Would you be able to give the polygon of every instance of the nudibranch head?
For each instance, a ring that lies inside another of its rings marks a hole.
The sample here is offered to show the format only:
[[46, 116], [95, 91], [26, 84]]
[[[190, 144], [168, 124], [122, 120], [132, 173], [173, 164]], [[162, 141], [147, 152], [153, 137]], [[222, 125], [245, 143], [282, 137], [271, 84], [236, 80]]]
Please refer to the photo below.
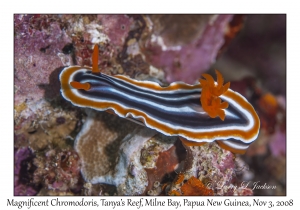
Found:
[[232, 151], [236, 153], [244, 153], [251, 143], [256, 139], [259, 132], [260, 124], [259, 118], [251, 104], [240, 94], [229, 89], [230, 83], [223, 85], [224, 80], [220, 72], [216, 71], [217, 77], [217, 82], [208, 74], [203, 75], [204, 79], [200, 79], [200, 84], [191, 85], [180, 82], [171, 83], [168, 87], [161, 87], [158, 83], [147, 81], [138, 81], [122, 75], [111, 76], [101, 73], [98, 67], [98, 47], [96, 44], [92, 59], [93, 63], [92, 67], [71, 66], [63, 69], [60, 75], [61, 89], [62, 96], [76, 106], [92, 108], [99, 111], [112, 111], [118, 116], [132, 120], [164, 134], [170, 136], [177, 136], [181, 137], [183, 143], [187, 145], [200, 145], [209, 142], [216, 141], [221, 147]]

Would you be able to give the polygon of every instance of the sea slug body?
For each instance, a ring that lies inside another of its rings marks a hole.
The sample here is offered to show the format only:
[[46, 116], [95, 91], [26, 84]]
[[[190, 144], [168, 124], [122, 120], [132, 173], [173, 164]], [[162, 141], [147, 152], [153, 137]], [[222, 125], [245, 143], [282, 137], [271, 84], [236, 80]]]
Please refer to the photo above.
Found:
[[216, 71], [217, 77], [217, 82], [208, 74], [203, 74], [204, 79], [200, 79], [198, 84], [191, 85], [180, 82], [171, 83], [168, 87], [162, 87], [157, 83], [149, 81], [138, 81], [122, 75], [109, 76], [101, 73], [98, 67], [98, 46], [95, 45], [92, 61], [94, 62], [92, 67], [71, 66], [64, 68], [60, 74], [61, 90], [62, 96], [76, 106], [92, 108], [99, 111], [106, 111], [113, 112], [120, 117], [127, 118], [170, 136], [179, 136], [183, 143], [189, 146], [194, 145], [200, 145], [204, 143], [216, 141], [223, 148], [231, 151], [235, 153], [244, 153], [252, 142], [257, 138], [259, 132], [260, 124], [259, 118], [251, 104], [241, 94], [229, 89], [229, 82], [223, 86], [223, 78], [220, 72]]

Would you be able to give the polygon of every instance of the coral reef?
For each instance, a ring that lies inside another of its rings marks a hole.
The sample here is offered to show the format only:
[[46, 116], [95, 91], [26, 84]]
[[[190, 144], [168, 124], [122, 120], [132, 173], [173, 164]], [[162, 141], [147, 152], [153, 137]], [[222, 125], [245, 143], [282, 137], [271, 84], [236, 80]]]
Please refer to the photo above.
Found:
[[235, 156], [230, 152], [221, 148], [215, 143], [211, 143], [201, 146], [186, 147], [187, 155], [185, 162], [184, 170], [181, 171], [172, 183], [168, 183], [164, 188], [166, 194], [171, 195], [243, 195], [245, 194], [252, 195], [251, 189], [240, 185], [239, 181], [236, 178], [236, 171], [237, 163], [235, 160]]
[[[75, 168], [71, 165], [78, 161], [75, 157], [73, 163], [70, 158], [75, 151], [72, 147], [73, 141], [72, 133], [76, 130], [80, 123], [77, 123], [78, 113], [73, 109], [68, 109], [68, 106], [64, 107], [69, 111], [63, 111], [62, 107], [53, 107], [47, 102], [42, 100], [37, 103], [28, 102], [24, 105], [16, 106], [15, 109], [14, 145], [17, 152], [15, 158], [15, 174], [20, 174], [21, 179], [17, 179], [15, 183], [15, 195], [53, 195], [60, 190], [61, 193], [71, 192], [71, 190], [75, 191], [76, 180], [80, 180], [80, 173], [79, 168], [77, 175], [71, 168]], [[23, 170], [18, 169], [21, 162]], [[70, 167], [65, 165], [70, 163]], [[52, 177], [50, 182], [48, 177]], [[57, 178], [57, 182], [52, 180]], [[52, 189], [53, 193], [49, 193]]]
[[[75, 109], [69, 109], [68, 112], [65, 112], [62, 107], [54, 107], [45, 101], [40, 99], [39, 103], [26, 102], [26, 106], [27, 108], [20, 111], [15, 108], [15, 125], [14, 129], [15, 133], [15, 147], [25, 146], [29, 146], [32, 150], [37, 151], [42, 150], [48, 147], [57, 147], [64, 148], [69, 144], [67, 140], [72, 140], [72, 136], [70, 134], [76, 129], [77, 123], [77, 113]], [[69, 107], [65, 107], [66, 110]]]
[[[184, 147], [177, 137], [169, 137], [159, 134], [155, 131], [110, 114], [102, 112], [97, 112], [88, 108], [86, 120], [75, 141], [75, 148], [79, 155], [82, 161], [82, 165], [81, 172], [86, 182], [85, 185], [85, 195], [101, 195], [105, 194], [128, 195], [158, 195], [162, 194], [171, 195], [175, 194], [182, 195], [240, 195], [247, 191], [251, 194], [251, 190], [247, 188], [243, 189], [239, 188], [233, 189], [233, 185], [237, 184], [235, 178], [235, 164], [234, 155], [230, 152], [222, 149], [215, 143], [207, 144], [200, 147]], [[178, 172], [181, 176], [181, 178], [176, 177]], [[116, 186], [114, 190], [112, 186]]]
[[102, 113], [98, 113], [92, 110], [88, 110], [87, 117], [83, 126], [80, 132], [77, 136], [75, 140], [75, 148], [78, 153], [82, 159], [83, 163], [82, 167], [82, 171], [83, 175], [87, 181], [95, 183], [97, 181], [92, 181], [96, 177], [105, 175], [116, 163], [116, 158], [120, 144], [123, 138], [127, 135], [133, 132], [135, 128], [135, 124], [127, 123], [123, 121], [121, 122], [118, 121], [118, 117], [108, 114]]
[[[145, 154], [145, 150], [142, 150], [142, 157], [141, 162], [144, 166], [147, 173], [148, 179], [148, 185], [145, 191], [149, 195], [155, 195], [153, 194], [159, 195], [162, 191], [163, 185], [175, 179], [177, 173], [183, 170], [185, 163], [186, 155], [186, 151], [180, 141], [175, 138], [171, 138], [160, 134], [155, 136], [156, 141], [152, 140], [147, 142], [155, 145], [156, 152], [154, 151], [152, 146], [148, 147], [146, 156]], [[166, 150], [161, 150], [156, 149], [159, 145], [163, 144], [163, 142], [167, 142], [171, 140], [173, 141], [170, 148]], [[142, 161], [147, 157], [149, 161], [150, 157], [152, 162], [148, 161], [154, 166], [150, 167]], [[153, 154], [156, 158], [157, 156], [156, 160], [153, 160]], [[155, 142], [161, 142], [158, 144]]]
[[44, 188], [42, 192], [39, 193], [39, 195], [52, 195], [51, 191], [56, 192], [68, 193], [76, 194], [80, 193], [82, 187], [82, 183], [80, 174], [81, 162], [77, 153], [72, 149], [71, 148], [62, 150], [56, 149], [51, 149], [41, 154], [37, 154], [37, 156], [34, 160], [34, 163], [37, 168], [34, 172], [33, 182], [37, 184], [41, 184]]
[[[82, 174], [86, 181], [95, 184], [99, 183], [116, 186], [117, 195], [138, 195], [143, 194], [148, 185], [148, 178], [146, 169], [150, 169], [155, 167], [155, 163], [158, 158], [159, 154], [168, 149], [173, 145], [176, 138], [165, 138], [158, 136], [156, 131], [140, 126], [125, 119], [121, 119], [106, 113], [98, 113], [92, 110], [87, 110], [88, 115], [86, 121], [76, 139], [75, 148], [82, 160]], [[167, 172], [164, 171], [163, 175]]]
[[188, 157], [191, 167], [188, 171], [189, 174], [197, 177], [205, 183], [210, 185], [213, 188], [217, 188], [216, 195], [226, 195], [227, 191], [226, 192], [226, 187], [221, 186], [229, 186], [233, 182], [233, 178], [235, 173], [234, 155], [230, 152], [222, 149], [215, 143], [212, 144], [207, 144], [200, 147], [189, 147], [188, 153]]

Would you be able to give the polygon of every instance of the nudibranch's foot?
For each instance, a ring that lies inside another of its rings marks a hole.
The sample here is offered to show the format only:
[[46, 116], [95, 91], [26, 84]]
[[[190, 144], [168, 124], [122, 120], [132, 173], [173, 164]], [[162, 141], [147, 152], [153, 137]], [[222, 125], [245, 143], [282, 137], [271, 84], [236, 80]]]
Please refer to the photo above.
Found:
[[202, 87], [202, 91], [200, 100], [204, 111], [206, 111], [208, 115], [212, 118], [218, 117], [218, 115], [223, 122], [225, 118], [225, 113], [224, 109], [228, 108], [228, 103], [226, 102], [221, 102], [220, 96], [226, 92], [229, 88], [230, 84], [229, 82], [227, 83], [223, 86], [224, 79], [223, 78], [220, 72], [216, 70], [217, 78], [217, 83], [216, 85], [212, 76], [208, 74], [203, 74], [202, 76], [207, 80], [201, 79], [198, 81], [200, 82]]
[[[240, 141], [239, 140], [239, 144], [238, 145], [237, 140], [218, 140], [216, 141], [220, 147], [226, 150], [228, 150], [234, 153], [241, 154], [245, 154], [245, 153], [247, 150], [249, 146], [249, 144], [244, 143]], [[236, 146], [231, 146], [229, 145], [233, 144]]]
[[[250, 145], [242, 142], [239, 142], [239, 144], [236, 143], [236, 140], [217, 140], [218, 145], [223, 149], [228, 150], [234, 153], [241, 154], [245, 154], [246, 151], [249, 146]], [[187, 140], [187, 139], [180, 136], [179, 137], [179, 138], [184, 145], [187, 146], [202, 146], [209, 142], [198, 142]], [[231, 146], [229, 145], [233, 144], [236, 146]]]
[[187, 139], [180, 136], [179, 137], [179, 138], [184, 145], [187, 146], [201, 146], [207, 143], [208, 142], [195, 142], [187, 140]]
[[117, 116], [117, 115], [113, 109], [107, 109], [106, 112], [115, 116]]

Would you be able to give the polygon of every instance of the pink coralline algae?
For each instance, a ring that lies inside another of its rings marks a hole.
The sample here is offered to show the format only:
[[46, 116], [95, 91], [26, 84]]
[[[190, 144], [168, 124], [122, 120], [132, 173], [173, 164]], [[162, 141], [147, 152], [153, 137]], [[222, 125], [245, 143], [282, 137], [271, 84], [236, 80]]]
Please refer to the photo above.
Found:
[[188, 155], [187, 159], [190, 163], [188, 169], [184, 172], [190, 176], [195, 176], [207, 186], [214, 191], [214, 195], [240, 195], [246, 192], [248, 192], [252, 190], [238, 185], [238, 180], [234, 177], [236, 177], [236, 165], [235, 158], [234, 154], [228, 151], [221, 148], [215, 143], [211, 143], [198, 147], [188, 147]]
[[39, 186], [32, 184], [32, 178], [33, 180], [32, 174], [35, 169], [33, 162], [34, 155], [33, 154], [29, 148], [19, 148], [21, 149], [15, 151], [15, 155], [14, 160], [15, 161], [14, 168], [14, 195], [17, 196], [32, 196], [37, 194]]
[[131, 26], [134, 22], [133, 19], [128, 16], [124, 15], [98, 15], [97, 18], [101, 23], [103, 27], [103, 32], [108, 36], [111, 41], [111, 44], [116, 47], [115, 48], [116, 53], [122, 49], [124, 43], [129, 31], [131, 30]]
[[[52, 21], [51, 17], [45, 17], [45, 16], [38, 17], [34, 15], [15, 15], [14, 18], [15, 29], [14, 44], [14, 67], [15, 103], [19, 104], [27, 100], [32, 101], [36, 101], [44, 97], [44, 90], [42, 85], [50, 83], [49, 79], [52, 72], [58, 68], [63, 66], [60, 58], [58, 54], [65, 44], [66, 44], [72, 40], [66, 35], [65, 31], [61, 29], [58, 21]], [[52, 86], [52, 93], [59, 93], [59, 84], [57, 81], [56, 86]], [[32, 22], [35, 20], [44, 18], [45, 20], [45, 24]], [[48, 97], [51, 99], [57, 95], [50, 94]], [[57, 91], [54, 91], [55, 87]]]
[[[147, 61], [157, 68], [162, 68], [166, 74], [166, 79], [168, 82], [181, 81], [192, 84], [196, 82], [196, 80], [203, 72], [207, 71], [210, 66], [215, 60], [219, 50], [225, 42], [224, 38], [228, 24], [232, 18], [232, 15], [218, 15], [214, 16], [204, 15], [200, 15], [191, 18], [189, 15], [183, 16], [173, 16], [174, 20], [169, 15], [156, 17], [150, 16], [150, 18], [153, 22], [153, 28], [159, 30], [156, 32], [152, 32], [150, 37], [146, 40], [142, 49], [143, 49]], [[189, 40], [180, 40], [180, 36], [177, 35], [178, 33], [183, 34], [183, 37], [189, 37]], [[179, 37], [178, 41], [171, 37]], [[188, 35], [191, 31], [194, 35], [192, 36]], [[162, 27], [161, 31], [156, 28]], [[172, 39], [172, 43], [168, 41]]]
[[271, 142], [269, 144], [270, 149], [272, 153], [272, 155], [277, 156], [285, 156], [286, 152], [286, 133], [279, 130], [276, 130], [274, 134], [273, 134], [271, 138]]
[[67, 34], [72, 38], [72, 42], [74, 49], [74, 53], [76, 60], [77, 64], [82, 65], [91, 65], [91, 56], [93, 47], [95, 44], [99, 44], [100, 58], [99, 63], [100, 67], [104, 72], [116, 74], [122, 72], [121, 67], [116, 62], [118, 54], [122, 51], [124, 43], [133, 23], [133, 19], [125, 15], [96, 15], [94, 16], [84, 16], [80, 18], [72, 17], [69, 18], [72, 28], [71, 27], [67, 30]]
[[14, 15], [14, 66], [15, 72], [14, 76], [15, 80], [15, 103], [18, 105], [25, 101], [37, 101], [44, 97], [49, 100], [56, 98], [59, 94], [59, 89], [58, 74], [62, 67], [74, 64], [83, 65], [90, 65], [92, 48], [94, 44], [100, 44], [100, 66], [116, 72], [120, 71], [118, 65], [112, 65], [115, 61], [117, 56], [122, 49], [126, 38], [134, 20], [125, 15]]

